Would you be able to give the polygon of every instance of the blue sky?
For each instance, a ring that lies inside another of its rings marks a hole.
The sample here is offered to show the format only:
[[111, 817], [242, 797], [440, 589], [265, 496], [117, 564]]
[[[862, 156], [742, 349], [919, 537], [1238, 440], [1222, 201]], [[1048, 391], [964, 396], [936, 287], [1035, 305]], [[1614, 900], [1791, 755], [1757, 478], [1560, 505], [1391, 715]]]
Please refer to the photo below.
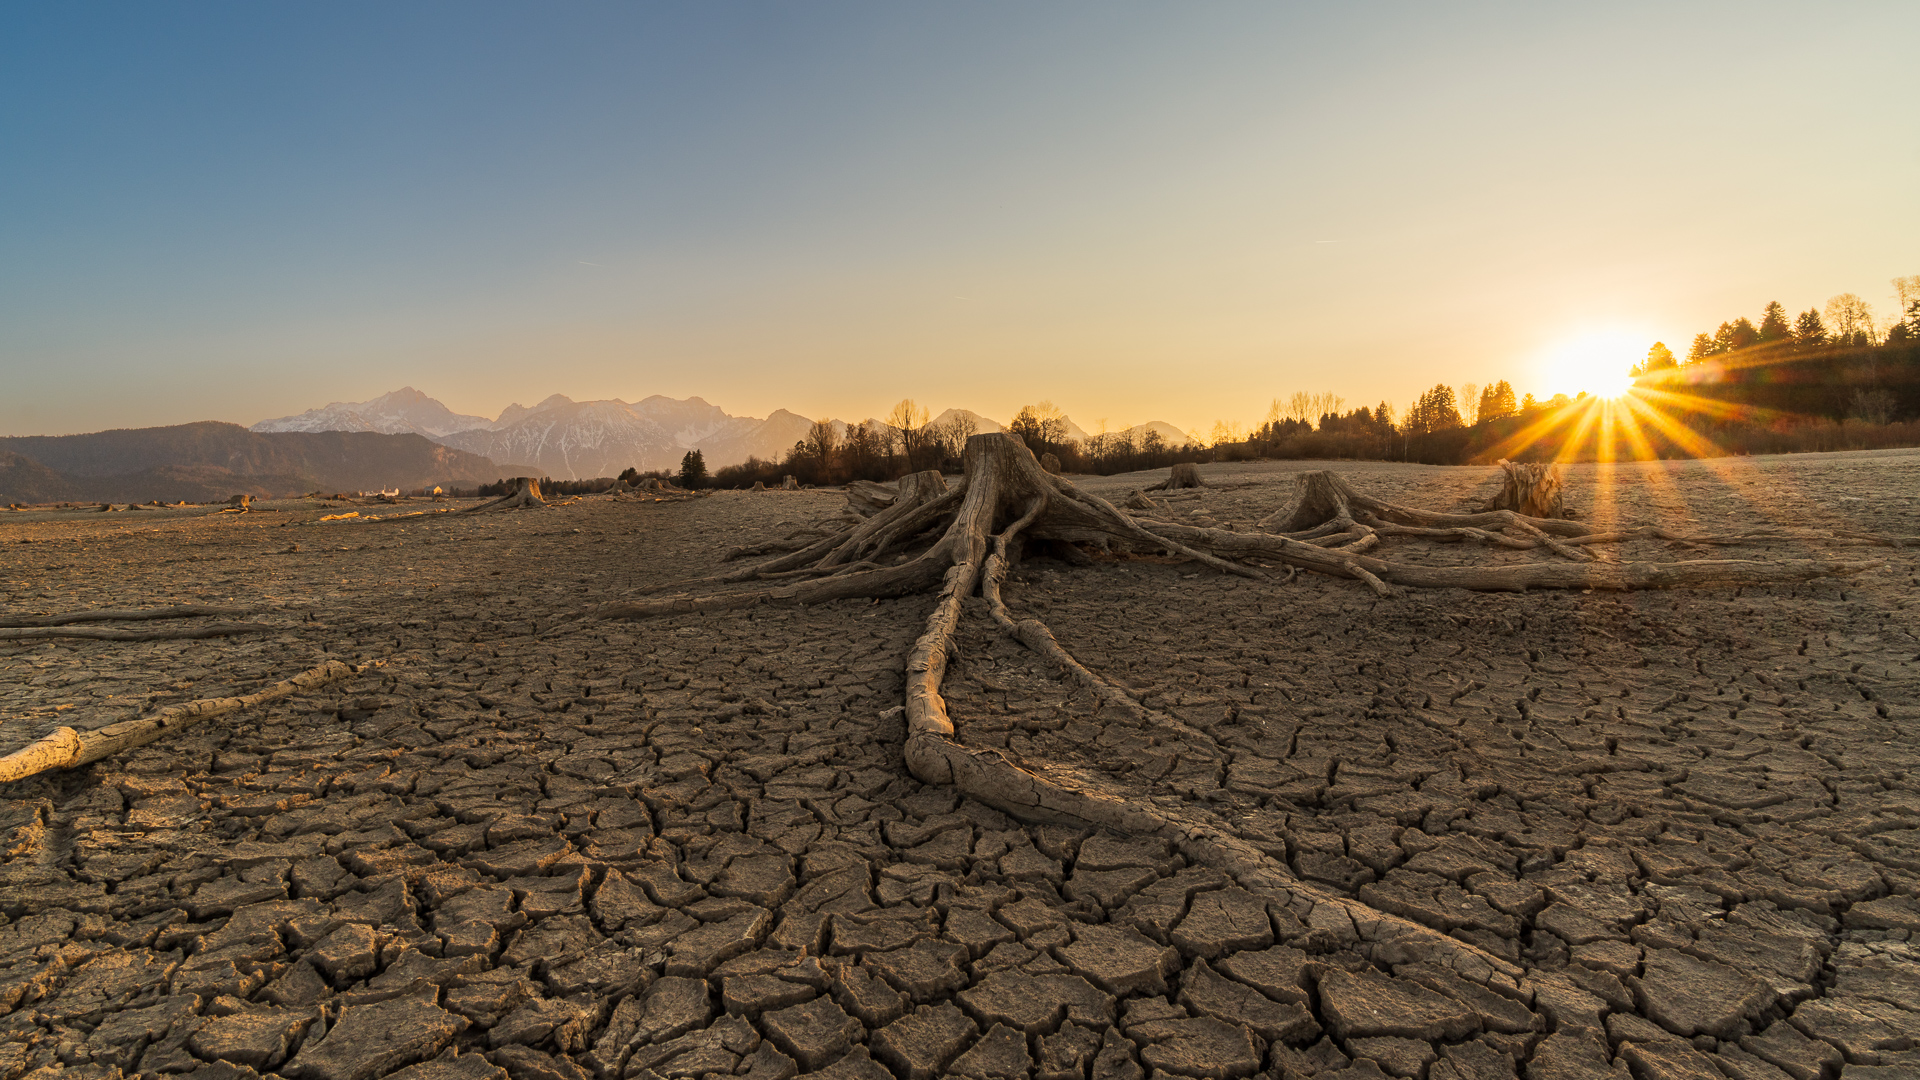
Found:
[[1593, 337], [1673, 344], [1776, 298], [1796, 312], [1848, 291], [1891, 313], [1890, 276], [1920, 273], [1920, 135], [1914, 113], [1920, 4], [1884, 3], [1339, 4], [12, 4], [0, 18], [0, 434], [52, 433], [219, 418], [243, 423], [413, 384], [463, 412], [493, 414], [514, 400], [699, 394], [737, 414], [877, 415], [902, 396], [999, 415], [1049, 397], [1081, 423], [1256, 421], [1270, 399], [1303, 389], [1403, 404], [1429, 385], [1509, 379], [1522, 391], [1576, 390], [1582, 374], [1550, 359]]

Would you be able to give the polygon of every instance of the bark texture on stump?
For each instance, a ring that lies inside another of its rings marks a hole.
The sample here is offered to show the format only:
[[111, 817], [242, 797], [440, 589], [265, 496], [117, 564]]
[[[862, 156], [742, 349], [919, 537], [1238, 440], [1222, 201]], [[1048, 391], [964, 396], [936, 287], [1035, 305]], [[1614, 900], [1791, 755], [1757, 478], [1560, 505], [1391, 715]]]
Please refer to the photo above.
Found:
[[1505, 473], [1504, 483], [1499, 493], [1480, 507], [1481, 511], [1508, 510], [1531, 518], [1560, 519], [1568, 517], [1563, 502], [1563, 484], [1558, 466], [1551, 463], [1517, 463], [1502, 459], [1498, 463]]

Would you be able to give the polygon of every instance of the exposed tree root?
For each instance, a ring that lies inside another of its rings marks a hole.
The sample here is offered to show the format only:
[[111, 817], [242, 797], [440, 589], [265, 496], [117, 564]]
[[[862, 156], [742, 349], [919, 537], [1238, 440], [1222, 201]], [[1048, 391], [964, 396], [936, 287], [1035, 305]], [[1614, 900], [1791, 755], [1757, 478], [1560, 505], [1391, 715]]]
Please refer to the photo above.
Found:
[[[1136, 724], [1161, 728], [1200, 753], [1211, 742], [1176, 719], [1148, 708], [1125, 689], [1078, 663], [1039, 619], [1017, 619], [1005, 604], [1001, 587], [1025, 540], [1171, 553], [1237, 575], [1272, 580], [1243, 563], [1275, 564], [1360, 580], [1384, 597], [1403, 586], [1505, 590], [1539, 587], [1624, 589], [1787, 582], [1859, 572], [1877, 564], [1834, 560], [1681, 562], [1668, 564], [1600, 562], [1567, 541], [1597, 532], [1577, 523], [1497, 511], [1457, 516], [1399, 507], [1357, 494], [1329, 472], [1302, 475], [1302, 496], [1280, 534], [1201, 528], [1154, 520], [1139, 521], [1046, 471], [1016, 438], [990, 433], [967, 441], [964, 479], [949, 491], [919, 478], [891, 493], [862, 488], [854, 498], [871, 516], [780, 558], [677, 587], [724, 585], [816, 574], [828, 576], [778, 588], [613, 603], [589, 609], [580, 618], [636, 618], [771, 604], [810, 604], [845, 598], [898, 596], [937, 590], [934, 607], [905, 661], [904, 759], [922, 782], [953, 785], [968, 796], [1028, 820], [1064, 821], [1167, 837], [1193, 860], [1221, 869], [1250, 888], [1289, 897], [1314, 926], [1323, 912], [1396, 963], [1432, 958], [1481, 982], [1518, 976], [1519, 970], [1451, 937], [1301, 883], [1277, 860], [1198, 813], [1109, 791], [1098, 777], [959, 743], [942, 689], [968, 599], [979, 592], [995, 625]], [[1415, 535], [1552, 549], [1569, 561], [1481, 567], [1430, 567], [1387, 562], [1351, 549], [1378, 543], [1380, 535]], [[931, 544], [914, 557], [890, 566], [879, 560], [933, 535]]]
[[218, 716], [281, 699], [363, 671], [367, 665], [353, 666], [332, 660], [255, 693], [241, 697], [203, 699], [164, 709], [151, 717], [135, 719], [84, 732], [65, 726], [11, 755], [0, 759], [0, 782], [14, 781], [53, 769], [69, 769], [157, 741], [167, 735]]
[[248, 608], [199, 605], [176, 605], [170, 607], [146, 609], [104, 609], [35, 616], [14, 616], [0, 617], [0, 628], [61, 626], [79, 623], [160, 620], [201, 617], [236, 617], [250, 613]]

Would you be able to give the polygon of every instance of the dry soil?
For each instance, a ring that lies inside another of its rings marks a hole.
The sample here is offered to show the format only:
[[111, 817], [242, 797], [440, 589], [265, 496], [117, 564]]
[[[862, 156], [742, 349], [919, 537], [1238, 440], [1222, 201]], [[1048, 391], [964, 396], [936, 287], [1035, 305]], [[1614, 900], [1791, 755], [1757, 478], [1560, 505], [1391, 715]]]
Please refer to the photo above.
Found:
[[[698, 500], [588, 499], [545, 511], [391, 516], [440, 508], [275, 503], [245, 515], [207, 508], [0, 515], [0, 613], [218, 602], [250, 607], [269, 633], [181, 642], [0, 642], [0, 753], [62, 726], [97, 727], [186, 700], [250, 692], [331, 658], [382, 664], [351, 680], [76, 771], [0, 786], [0, 1076], [489, 1077], [1240, 1077], [1245, 1076], [1894, 1078], [1920, 1071], [1920, 649], [1914, 552], [1831, 541], [1707, 548], [1638, 542], [1616, 556], [1658, 560], [1844, 554], [1885, 564], [1861, 576], [1783, 587], [1614, 594], [1417, 592], [1384, 602], [1355, 582], [1311, 576], [1266, 586], [1161, 559], [1023, 562], [1007, 595], [1085, 662], [1186, 726], [1177, 737], [1112, 717], [973, 612], [947, 690], [960, 736], [1231, 830], [1291, 875], [1250, 889], [1161, 840], [1023, 823], [910, 778], [900, 762], [902, 663], [931, 597], [554, 627], [563, 615], [645, 586], [714, 572], [725, 548], [832, 522], [846, 503], [837, 491], [717, 493]], [[1913, 535], [1920, 513], [1920, 453], [1899, 451], [1569, 469], [1570, 500], [1586, 516], [1723, 533], [1774, 525]], [[1287, 501], [1299, 464], [1203, 466], [1212, 488], [1163, 501], [1166, 516], [1243, 528]], [[1357, 488], [1403, 503], [1451, 510], [1492, 483], [1490, 470], [1340, 463]], [[1417, 561], [1526, 560], [1548, 555], [1394, 540], [1378, 554]], [[1082, 480], [1116, 502], [1154, 476]]]

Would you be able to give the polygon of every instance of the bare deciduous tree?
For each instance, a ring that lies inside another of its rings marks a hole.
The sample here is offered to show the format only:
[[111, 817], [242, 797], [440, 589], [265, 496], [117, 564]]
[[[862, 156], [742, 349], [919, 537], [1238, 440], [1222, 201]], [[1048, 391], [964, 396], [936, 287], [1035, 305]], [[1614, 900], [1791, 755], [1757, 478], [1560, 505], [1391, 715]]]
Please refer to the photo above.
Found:
[[891, 430], [894, 440], [898, 443], [909, 472], [923, 467], [922, 461], [927, 455], [926, 447], [928, 416], [927, 410], [911, 399], [903, 399], [892, 408], [884, 422]]
[[1874, 344], [1875, 328], [1871, 306], [1857, 294], [1845, 293], [1829, 299], [1824, 309], [1825, 323], [1837, 344]]

